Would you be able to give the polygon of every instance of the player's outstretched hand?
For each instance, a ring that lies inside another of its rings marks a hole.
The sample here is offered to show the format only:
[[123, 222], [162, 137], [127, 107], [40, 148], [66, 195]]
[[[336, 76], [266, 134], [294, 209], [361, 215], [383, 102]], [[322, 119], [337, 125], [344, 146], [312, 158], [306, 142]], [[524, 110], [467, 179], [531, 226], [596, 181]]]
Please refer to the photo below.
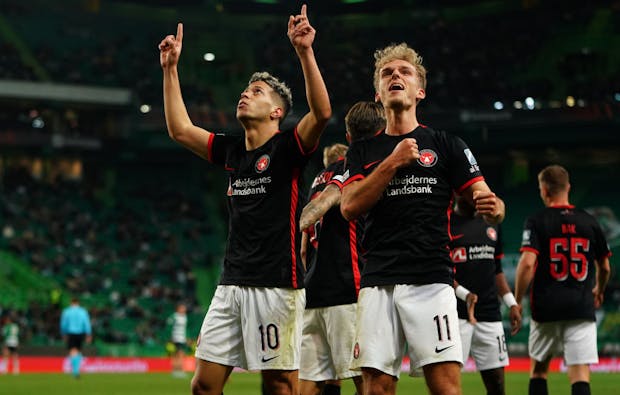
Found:
[[300, 14], [294, 16], [292, 15], [289, 17], [287, 34], [292, 44], [297, 51], [308, 49], [312, 46], [315, 36], [316, 30], [310, 25], [307, 14], [307, 7], [304, 3], [302, 6]]
[[171, 66], [176, 66], [178, 63], [182, 48], [183, 32], [183, 24], [178, 22], [176, 36], [170, 35], [166, 36], [161, 42], [158, 47], [160, 51], [160, 63], [161, 67], [165, 69]]

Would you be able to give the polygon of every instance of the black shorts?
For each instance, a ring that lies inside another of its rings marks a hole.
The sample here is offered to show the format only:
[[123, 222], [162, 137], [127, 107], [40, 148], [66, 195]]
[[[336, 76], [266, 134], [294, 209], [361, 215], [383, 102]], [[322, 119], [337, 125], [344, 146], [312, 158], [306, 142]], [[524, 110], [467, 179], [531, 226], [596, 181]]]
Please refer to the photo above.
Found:
[[6, 346], [7, 349], [11, 355], [16, 354], [17, 354], [18, 347], [16, 346]]
[[68, 335], [67, 336], [67, 349], [70, 349], [75, 348], [79, 350], [81, 350], [82, 346], [83, 343], [86, 335], [84, 334], [70, 334]]
[[181, 351], [185, 352], [186, 350], [187, 352], [187, 346], [185, 343], [175, 342], [174, 341], [175, 350], [176, 352]]

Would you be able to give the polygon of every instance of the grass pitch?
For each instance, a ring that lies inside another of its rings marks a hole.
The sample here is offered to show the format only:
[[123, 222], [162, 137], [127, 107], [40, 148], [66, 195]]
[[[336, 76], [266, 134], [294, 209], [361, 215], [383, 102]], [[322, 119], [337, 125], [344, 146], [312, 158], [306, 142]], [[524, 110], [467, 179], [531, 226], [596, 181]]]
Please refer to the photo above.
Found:
[[[30, 395], [34, 394], [57, 395], [190, 395], [190, 375], [183, 379], [176, 378], [164, 373], [136, 374], [117, 374], [103, 373], [101, 374], [86, 374], [76, 380], [69, 375], [55, 374], [40, 374], [4, 375], [0, 376], [0, 395]], [[255, 373], [233, 373], [225, 388], [224, 395], [260, 395], [260, 376]], [[594, 373], [591, 380], [592, 393], [599, 395], [615, 395], [619, 393], [620, 383], [620, 373]], [[511, 395], [527, 395], [528, 377], [527, 373], [506, 373], [506, 394]], [[428, 394], [423, 380], [402, 375], [397, 388], [397, 394]], [[486, 393], [478, 373], [463, 373], [462, 377], [463, 395], [477, 395]], [[565, 374], [555, 373], [549, 377], [549, 393], [570, 394], [570, 387]], [[353, 395], [354, 389], [352, 382], [348, 380], [343, 382], [342, 395]]]

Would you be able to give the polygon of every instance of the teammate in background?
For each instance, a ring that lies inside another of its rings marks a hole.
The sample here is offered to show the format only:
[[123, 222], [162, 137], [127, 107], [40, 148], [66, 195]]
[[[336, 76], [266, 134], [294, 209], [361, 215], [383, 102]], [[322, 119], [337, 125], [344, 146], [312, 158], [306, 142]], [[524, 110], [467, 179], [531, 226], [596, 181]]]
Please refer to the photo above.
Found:
[[543, 169], [538, 175], [539, 191], [546, 208], [527, 218], [524, 227], [520, 261], [517, 265], [515, 295], [520, 306], [527, 290], [531, 286], [530, 295], [531, 319], [528, 349], [531, 360], [529, 388], [529, 395], [547, 395], [547, 378], [550, 360], [555, 353], [562, 352], [567, 367], [572, 395], [590, 395], [590, 365], [598, 362], [595, 310], [602, 305], [605, 290], [610, 274], [610, 251], [601, 228], [594, 217], [569, 203], [570, 184], [568, 171], [559, 165], [552, 165]]
[[[340, 144], [334, 144], [324, 150], [324, 163], [326, 168], [315, 177], [310, 192], [310, 201], [303, 211], [300, 222], [306, 225], [302, 241], [302, 249], [309, 243], [308, 250], [312, 252], [306, 259], [308, 271], [306, 277], [306, 305], [302, 343], [302, 360], [299, 373], [302, 395], [335, 395], [340, 393], [339, 380], [353, 378], [358, 395], [364, 394], [361, 373], [349, 370], [355, 332], [354, 324], [356, 314], [361, 264], [359, 260], [361, 236], [361, 227], [357, 220], [349, 222], [342, 217], [338, 206], [344, 168], [344, 157], [347, 146]], [[382, 105], [370, 102], [358, 102], [350, 109], [345, 118], [347, 142], [371, 136], [386, 127]], [[333, 198], [328, 196], [329, 189], [334, 186]]]
[[2, 337], [4, 340], [2, 361], [0, 365], [0, 373], [8, 373], [9, 360], [11, 360], [13, 374], [19, 374], [19, 355], [18, 351], [19, 343], [19, 335], [20, 329], [11, 312], [5, 316], [5, 321], [2, 327]]
[[60, 323], [60, 331], [66, 343], [69, 353], [69, 357], [72, 373], [75, 378], [79, 378], [82, 359], [82, 346], [84, 342], [90, 343], [92, 339], [90, 316], [86, 309], [80, 306], [78, 298], [73, 298], [70, 305], [62, 311]]
[[[329, 171], [327, 169], [336, 163], [338, 168], [338, 173], [342, 173], [344, 157], [348, 148], [345, 144], [336, 143], [332, 145], [325, 147], [323, 151], [323, 162], [324, 168], [314, 178], [310, 188], [308, 203], [304, 206], [300, 219], [300, 228], [303, 232], [300, 254], [307, 271], [311, 268], [309, 266], [314, 256], [312, 255], [318, 243], [318, 233], [314, 226], [320, 226], [320, 222], [323, 215], [330, 208], [339, 203], [340, 197], [340, 190], [336, 185], [328, 183], [335, 174], [333, 169]], [[324, 195], [323, 193], [328, 185], [330, 188]], [[306, 285], [306, 297], [308, 300], [308, 290]], [[318, 203], [323, 210], [319, 213]], [[323, 196], [318, 200], [315, 199], [319, 196]], [[306, 277], [306, 284], [308, 281], [308, 277]], [[315, 247], [309, 249], [308, 246]]]
[[505, 395], [504, 367], [509, 364], [505, 337], [498, 298], [499, 294], [510, 309], [511, 324], [515, 325], [521, 319], [519, 309], [502, 270], [501, 259], [503, 257], [502, 234], [499, 226], [487, 224], [480, 216], [476, 215], [475, 210], [464, 197], [457, 196], [453, 213], [450, 217], [450, 254], [455, 266], [455, 290], [458, 300], [457, 307], [464, 362], [471, 353], [482, 378], [488, 395]]
[[172, 375], [176, 377], [185, 377], [185, 373], [183, 369], [183, 364], [185, 356], [185, 352], [187, 345], [187, 313], [186, 315], [187, 307], [181, 303], [176, 306], [176, 311], [168, 318], [167, 322], [171, 329], [171, 341], [174, 346], [174, 350], [172, 354]]
[[364, 229], [365, 264], [362, 274], [358, 305], [356, 342], [354, 346], [352, 368], [362, 370], [366, 395], [395, 394], [406, 342], [413, 374], [422, 369], [431, 394], [460, 395], [460, 372], [462, 353], [453, 283], [453, 267], [447, 246], [449, 241], [447, 215], [454, 191], [464, 196], [489, 223], [500, 223], [504, 216], [504, 204], [489, 188], [484, 180], [474, 156], [460, 138], [418, 124], [416, 112], [417, 105], [425, 96], [426, 72], [417, 53], [403, 43], [375, 51], [374, 85], [377, 97], [385, 109], [387, 124], [385, 131], [372, 138], [352, 143], [348, 151], [346, 162], [347, 167], [340, 210], [346, 219], [353, 220], [365, 214]]
[[312, 151], [316, 149], [319, 139], [331, 116], [331, 107], [327, 91], [316, 61], [312, 46], [316, 32], [308, 21], [306, 4], [299, 15], [289, 17], [288, 36], [302, 67], [310, 112], [302, 117], [294, 130], [280, 132], [280, 124], [292, 106], [291, 93], [287, 86], [268, 73], [255, 73], [251, 78], [248, 87], [241, 93], [237, 108], [237, 117], [245, 132], [242, 138], [230, 137], [210, 132], [194, 125], [189, 117], [182, 97], [177, 70], [183, 36], [182, 24], [178, 25], [176, 37], [169, 34], [159, 45], [164, 87], [164, 106], [168, 131], [171, 138], [205, 159], [224, 168], [229, 174], [228, 190], [229, 232], [221, 279], [201, 328], [196, 351], [196, 369], [192, 384], [193, 394], [220, 394], [227, 378], [235, 366], [251, 370], [260, 370], [268, 392], [272, 395], [299, 394], [298, 375], [305, 298], [303, 265], [297, 254], [300, 243], [298, 225], [299, 179]]

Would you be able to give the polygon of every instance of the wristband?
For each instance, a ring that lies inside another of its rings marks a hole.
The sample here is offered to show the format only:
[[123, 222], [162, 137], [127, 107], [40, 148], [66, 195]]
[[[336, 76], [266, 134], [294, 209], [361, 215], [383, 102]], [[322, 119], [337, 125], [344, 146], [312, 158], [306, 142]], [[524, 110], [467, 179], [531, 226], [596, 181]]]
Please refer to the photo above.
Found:
[[505, 304], [510, 308], [518, 304], [516, 301], [515, 297], [512, 292], [508, 292], [502, 296], [502, 298]]
[[458, 285], [455, 290], [455, 293], [458, 299], [461, 299], [462, 301], [466, 301], [467, 297], [467, 296], [470, 292], [469, 290], [464, 287], [460, 285]]

